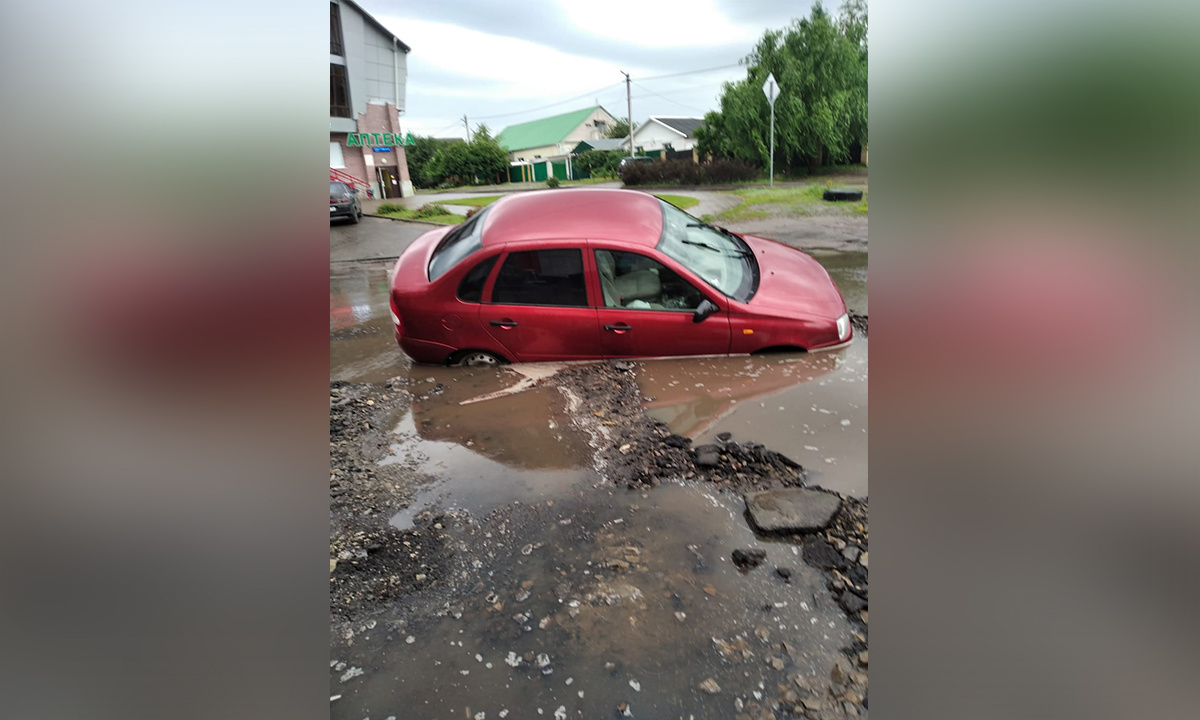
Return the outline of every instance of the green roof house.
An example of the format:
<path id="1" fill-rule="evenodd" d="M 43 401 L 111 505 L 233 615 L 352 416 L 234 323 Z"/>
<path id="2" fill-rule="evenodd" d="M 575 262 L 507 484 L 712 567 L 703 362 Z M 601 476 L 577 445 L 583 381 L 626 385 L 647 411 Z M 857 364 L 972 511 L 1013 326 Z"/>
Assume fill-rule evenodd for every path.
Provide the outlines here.
<path id="1" fill-rule="evenodd" d="M 616 123 L 616 119 L 600 105 L 506 127 L 496 138 L 500 145 L 506 149 L 512 162 L 528 162 L 568 156 L 580 141 L 602 139 Z"/>

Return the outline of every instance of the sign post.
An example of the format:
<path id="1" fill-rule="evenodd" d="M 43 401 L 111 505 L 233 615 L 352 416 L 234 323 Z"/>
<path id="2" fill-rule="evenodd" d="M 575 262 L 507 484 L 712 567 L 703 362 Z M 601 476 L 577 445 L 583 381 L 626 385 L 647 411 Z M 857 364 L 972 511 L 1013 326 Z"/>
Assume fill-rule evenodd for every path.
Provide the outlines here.
<path id="1" fill-rule="evenodd" d="M 773 171 L 774 147 L 774 109 L 775 101 L 778 95 L 779 86 L 773 75 L 769 73 L 768 77 L 763 86 L 763 90 L 769 102 L 771 111 L 770 126 L 770 157 L 769 162 L 770 182 L 770 186 L 773 187 L 774 174 Z"/>

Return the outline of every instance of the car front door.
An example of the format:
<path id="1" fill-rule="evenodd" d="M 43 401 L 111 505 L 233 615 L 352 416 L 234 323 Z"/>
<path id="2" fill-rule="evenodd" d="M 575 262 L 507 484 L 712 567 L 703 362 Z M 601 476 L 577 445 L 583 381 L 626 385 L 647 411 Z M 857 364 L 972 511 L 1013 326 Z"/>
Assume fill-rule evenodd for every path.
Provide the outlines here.
<path id="1" fill-rule="evenodd" d="M 594 263 L 594 286 L 599 288 L 597 319 L 601 349 L 605 357 L 650 357 L 696 355 L 721 355 L 729 353 L 731 336 L 727 303 L 724 298 L 704 293 L 680 273 L 658 260 L 640 253 L 593 245 Z M 705 298 L 717 306 L 719 311 L 695 323 L 695 312 Z"/>
<path id="2" fill-rule="evenodd" d="M 509 250 L 501 261 L 500 269 L 490 284 L 489 302 L 482 304 L 480 318 L 488 332 L 509 351 L 513 360 L 525 362 L 566 359 L 591 359 L 601 357 L 596 320 L 596 308 L 591 306 L 585 276 L 583 251 L 577 246 L 560 246 L 527 250 Z"/>

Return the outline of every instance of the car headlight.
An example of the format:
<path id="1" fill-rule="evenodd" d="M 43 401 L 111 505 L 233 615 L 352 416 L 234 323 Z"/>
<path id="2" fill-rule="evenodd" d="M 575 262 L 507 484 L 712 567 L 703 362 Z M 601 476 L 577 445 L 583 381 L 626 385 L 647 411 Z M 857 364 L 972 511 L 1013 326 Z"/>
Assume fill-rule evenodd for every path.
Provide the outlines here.
<path id="1" fill-rule="evenodd" d="M 851 324 L 848 313 L 845 313 L 836 320 L 837 329 L 839 338 L 840 341 L 844 341 L 849 337 Z"/>

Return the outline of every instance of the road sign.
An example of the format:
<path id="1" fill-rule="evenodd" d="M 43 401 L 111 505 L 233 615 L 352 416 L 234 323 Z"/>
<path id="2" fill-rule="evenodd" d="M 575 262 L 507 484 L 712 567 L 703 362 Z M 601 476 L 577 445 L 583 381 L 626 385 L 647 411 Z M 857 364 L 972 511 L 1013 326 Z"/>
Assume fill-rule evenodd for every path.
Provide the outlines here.
<path id="1" fill-rule="evenodd" d="M 763 86 L 763 93 L 767 96 L 769 103 L 773 106 L 779 93 L 779 84 L 770 72 Z"/>
<path id="2" fill-rule="evenodd" d="M 770 185 L 773 187 L 774 131 L 774 105 L 779 92 L 779 85 L 770 72 L 763 86 L 763 90 L 770 104 L 771 111 L 770 140 Z"/>

